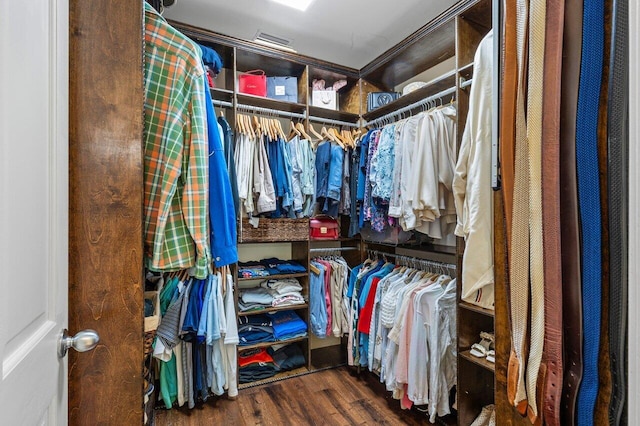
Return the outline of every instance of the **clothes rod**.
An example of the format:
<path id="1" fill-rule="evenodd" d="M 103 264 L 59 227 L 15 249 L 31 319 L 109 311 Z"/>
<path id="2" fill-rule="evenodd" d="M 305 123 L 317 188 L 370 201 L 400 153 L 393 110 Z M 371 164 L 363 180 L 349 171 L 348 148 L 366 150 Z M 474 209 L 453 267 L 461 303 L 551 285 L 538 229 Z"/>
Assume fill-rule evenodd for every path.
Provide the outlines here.
<path id="1" fill-rule="evenodd" d="M 259 107 L 248 105 L 242 104 L 238 104 L 237 107 L 240 110 L 244 110 L 249 112 L 270 114 L 279 116 L 304 119 L 307 118 L 305 114 L 296 113 L 268 108 Z"/>
<path id="2" fill-rule="evenodd" d="M 419 258 L 403 255 L 383 252 L 376 250 L 367 250 L 367 255 L 379 255 L 385 257 L 392 257 L 399 261 L 404 261 L 409 263 L 413 262 L 417 264 L 421 264 L 426 265 L 437 267 L 443 267 L 452 270 L 457 270 L 457 265 L 448 263 L 427 259 Z"/>
<path id="3" fill-rule="evenodd" d="M 309 120 L 314 122 L 321 123 L 331 124 L 341 126 L 352 127 L 356 128 L 360 126 L 356 123 L 348 122 L 344 121 L 329 119 L 325 119 L 320 117 L 310 116 L 309 115 Z"/>
<path id="4" fill-rule="evenodd" d="M 395 111 L 382 116 L 366 123 L 367 126 L 376 124 L 384 121 L 388 119 L 399 115 L 405 112 L 410 111 L 424 104 L 434 100 L 440 99 L 445 96 L 455 93 L 456 87 L 452 87 L 413 103 L 405 107 L 399 109 Z"/>
<path id="5" fill-rule="evenodd" d="M 328 248 L 312 248 L 308 251 L 311 253 L 329 252 L 336 251 L 341 252 L 346 251 L 359 250 L 359 248 L 355 247 L 340 247 L 330 248 L 326 247 Z"/>
<path id="6" fill-rule="evenodd" d="M 461 89 L 463 89 L 471 85 L 473 81 L 473 79 L 465 79 L 464 77 L 460 77 L 460 81 L 459 85 Z"/>
<path id="7" fill-rule="evenodd" d="M 229 108 L 233 107 L 233 104 L 230 102 L 223 101 L 214 99 L 212 102 L 215 106 L 225 107 L 229 107 Z"/>

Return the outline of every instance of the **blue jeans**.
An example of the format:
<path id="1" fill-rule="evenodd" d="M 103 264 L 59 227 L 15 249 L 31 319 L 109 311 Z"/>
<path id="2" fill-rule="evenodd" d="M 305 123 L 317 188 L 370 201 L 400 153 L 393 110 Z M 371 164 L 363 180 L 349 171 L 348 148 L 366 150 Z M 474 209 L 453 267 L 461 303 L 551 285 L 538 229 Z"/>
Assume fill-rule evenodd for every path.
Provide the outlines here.
<path id="1" fill-rule="evenodd" d="M 316 153 L 317 190 L 316 194 L 317 200 L 321 208 L 322 213 L 327 214 L 333 217 L 337 217 L 343 180 L 343 165 L 344 153 L 342 149 L 339 145 L 324 142 L 318 146 Z"/>

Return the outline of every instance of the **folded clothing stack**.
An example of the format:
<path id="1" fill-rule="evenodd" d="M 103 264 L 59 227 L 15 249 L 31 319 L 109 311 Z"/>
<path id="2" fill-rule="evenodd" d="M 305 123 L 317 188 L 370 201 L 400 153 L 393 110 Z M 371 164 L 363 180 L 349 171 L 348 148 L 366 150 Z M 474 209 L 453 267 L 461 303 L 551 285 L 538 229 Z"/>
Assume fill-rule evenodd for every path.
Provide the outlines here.
<path id="1" fill-rule="evenodd" d="M 239 295 L 239 307 L 240 311 L 244 312 L 263 309 L 270 307 L 277 307 L 304 304 L 305 300 L 301 293 L 302 287 L 297 279 L 292 279 L 274 280 L 263 281 L 259 287 L 251 288 L 243 290 Z"/>
<path id="2" fill-rule="evenodd" d="M 269 315 L 272 319 L 272 324 L 275 340 L 283 340 L 306 336 L 307 334 L 307 325 L 295 311 L 278 311 L 280 312 L 275 312 Z"/>
<path id="3" fill-rule="evenodd" d="M 269 354 L 271 354 L 275 365 L 278 371 L 286 371 L 301 367 L 305 365 L 305 359 L 304 354 L 300 346 L 295 343 L 287 345 L 275 345 L 267 350 Z"/>
<path id="4" fill-rule="evenodd" d="M 274 333 L 271 318 L 265 315 L 252 315 L 254 316 L 238 317 L 238 324 L 239 346 L 246 346 L 254 344 L 275 341 Z"/>
<path id="5" fill-rule="evenodd" d="M 291 260 L 283 260 L 275 258 L 269 258 L 259 261 L 243 262 L 239 262 L 238 274 L 240 278 L 257 278 L 272 275 L 289 274 L 302 273 L 306 272 L 306 268 L 298 262 Z"/>
<path id="6" fill-rule="evenodd" d="M 307 334 L 307 325 L 298 314 L 293 311 L 282 311 L 273 313 L 239 317 L 238 322 L 239 346 L 245 346 L 267 342 L 271 342 L 306 336 Z"/>
<path id="7" fill-rule="evenodd" d="M 278 369 L 271 354 L 264 348 L 259 348 L 242 352 L 238 356 L 238 361 L 239 367 L 238 374 L 240 383 L 246 383 L 264 379 L 274 376 L 278 370 Z"/>
<path id="8" fill-rule="evenodd" d="M 290 370 L 301 367 L 305 365 L 305 359 L 304 354 L 300 346 L 296 344 L 291 344 L 287 345 L 275 345 L 266 349 L 260 348 L 247 351 L 240 353 L 238 359 L 239 369 L 238 374 L 240 383 L 246 383 L 273 377 L 277 372 Z"/>

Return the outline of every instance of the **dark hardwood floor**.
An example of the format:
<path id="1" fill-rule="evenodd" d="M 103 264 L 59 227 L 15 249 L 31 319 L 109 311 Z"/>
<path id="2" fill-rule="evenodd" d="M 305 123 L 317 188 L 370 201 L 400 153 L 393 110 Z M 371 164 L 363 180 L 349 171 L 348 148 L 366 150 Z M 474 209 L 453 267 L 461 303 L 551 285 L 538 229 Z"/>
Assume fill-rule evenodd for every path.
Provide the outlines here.
<path id="1" fill-rule="evenodd" d="M 240 390 L 237 400 L 232 401 L 224 397 L 211 399 L 192 410 L 178 409 L 167 410 L 161 409 L 155 411 L 155 426 L 179 426 L 224 424 L 229 425 L 395 425 L 403 424 L 416 425 L 428 424 L 426 416 L 414 409 L 410 411 L 400 410 L 398 401 L 394 400 L 375 383 L 369 373 L 358 376 L 345 367 L 339 367 L 252 388 Z"/>

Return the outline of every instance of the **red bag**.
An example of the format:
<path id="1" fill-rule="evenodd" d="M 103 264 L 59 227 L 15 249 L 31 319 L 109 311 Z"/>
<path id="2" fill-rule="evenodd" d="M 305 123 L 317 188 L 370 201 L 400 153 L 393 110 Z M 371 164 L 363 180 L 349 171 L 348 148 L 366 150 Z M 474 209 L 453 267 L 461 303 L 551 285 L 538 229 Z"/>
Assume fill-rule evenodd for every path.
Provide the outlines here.
<path id="1" fill-rule="evenodd" d="M 315 240 L 334 240 L 339 238 L 339 225 L 337 220 L 327 216 L 319 216 L 321 217 L 310 218 L 310 239 Z"/>
<path id="2" fill-rule="evenodd" d="M 260 70 L 253 70 L 239 75 L 239 91 L 242 93 L 264 97 L 266 97 L 267 92 L 267 88 L 266 84 L 267 78 L 264 71 Z"/>

